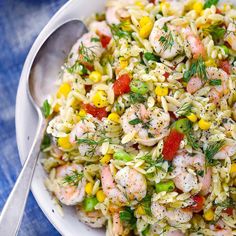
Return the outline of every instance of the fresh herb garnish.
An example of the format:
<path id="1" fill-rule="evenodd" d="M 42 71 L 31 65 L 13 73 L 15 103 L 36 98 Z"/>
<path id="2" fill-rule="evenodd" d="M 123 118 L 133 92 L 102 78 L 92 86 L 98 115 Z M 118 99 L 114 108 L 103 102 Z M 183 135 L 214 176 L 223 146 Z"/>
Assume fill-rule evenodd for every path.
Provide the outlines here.
<path id="1" fill-rule="evenodd" d="M 148 225 L 142 232 L 142 236 L 147 236 L 150 230 L 150 224 L 148 224 Z"/>
<path id="2" fill-rule="evenodd" d="M 131 32 L 126 31 L 122 29 L 122 25 L 123 27 L 125 23 L 121 23 L 117 25 L 113 24 L 110 26 L 111 30 L 113 36 L 117 36 L 119 38 L 124 38 L 131 37 Z"/>
<path id="3" fill-rule="evenodd" d="M 94 61 L 97 57 L 94 51 L 92 49 L 95 47 L 86 47 L 82 42 L 79 48 L 79 53 L 82 58 L 82 60 L 90 63 L 93 63 Z"/>
<path id="4" fill-rule="evenodd" d="M 84 65 L 80 64 L 79 60 L 78 62 L 77 60 L 74 65 L 70 67 L 67 68 L 68 73 L 72 74 L 76 74 L 83 75 L 88 74 L 88 70 L 86 69 Z"/>
<path id="5" fill-rule="evenodd" d="M 90 139 L 77 139 L 77 143 L 80 144 L 84 143 L 90 145 L 98 145 L 98 142 Z"/>
<path id="6" fill-rule="evenodd" d="M 49 147 L 51 144 L 51 139 L 49 135 L 47 134 L 45 134 L 41 144 L 40 149 L 42 151 Z"/>
<path id="7" fill-rule="evenodd" d="M 100 42 L 100 39 L 95 37 L 93 37 L 92 39 L 91 37 L 91 42 Z"/>
<path id="8" fill-rule="evenodd" d="M 186 135 L 188 143 L 193 149 L 197 150 L 199 148 L 199 144 L 198 144 L 197 140 L 193 134 L 191 130 L 190 133 L 189 131 Z"/>
<path id="9" fill-rule="evenodd" d="M 220 149 L 221 149 L 224 144 L 224 141 L 222 140 L 220 141 L 219 141 L 209 145 L 204 152 L 205 154 L 206 162 L 206 166 L 214 166 L 219 162 L 216 160 L 212 158 L 214 157 L 216 153 L 218 153 Z"/>
<path id="10" fill-rule="evenodd" d="M 76 170 L 75 170 L 71 173 L 73 174 L 67 175 L 65 176 L 63 182 L 65 184 L 71 185 L 73 186 L 77 186 L 78 184 L 81 180 L 83 176 L 83 173 L 80 173 Z"/>
<path id="11" fill-rule="evenodd" d="M 196 174 L 202 177 L 204 176 L 204 170 L 199 170 L 195 173 L 198 173 Z"/>
<path id="12" fill-rule="evenodd" d="M 143 103 L 147 100 L 146 99 L 143 95 L 136 93 L 132 93 L 132 91 L 129 95 L 129 99 L 132 104 L 139 103 Z"/>
<path id="13" fill-rule="evenodd" d="M 166 32 L 168 31 L 168 27 L 166 23 L 165 23 L 162 29 Z"/>
<path id="14" fill-rule="evenodd" d="M 190 69 L 184 72 L 183 79 L 184 82 L 188 82 L 192 76 L 196 75 L 202 79 L 205 80 L 207 80 L 207 76 L 206 67 L 205 63 L 202 58 L 197 59 L 199 60 L 194 61 L 190 67 Z"/>
<path id="15" fill-rule="evenodd" d="M 137 220 L 135 216 L 134 215 L 134 210 L 133 210 L 129 207 L 125 207 L 124 210 L 120 211 L 120 220 L 125 223 L 128 224 L 133 230 L 136 226 L 136 222 Z"/>
<path id="16" fill-rule="evenodd" d="M 225 29 L 221 26 L 217 24 L 214 24 L 206 28 L 203 28 L 203 33 L 210 34 L 212 37 L 214 41 L 216 41 L 222 39 L 226 32 L 226 29 Z"/>
<path id="17" fill-rule="evenodd" d="M 215 204 L 215 205 L 225 208 L 230 208 L 231 207 L 236 208 L 236 201 L 235 201 L 231 198 L 227 198 L 226 200 L 220 203 Z"/>
<path id="18" fill-rule="evenodd" d="M 185 103 L 175 112 L 177 116 L 186 116 L 190 115 L 192 107 L 192 104 L 190 103 L 186 103 L 188 102 Z"/>
<path id="19" fill-rule="evenodd" d="M 210 85 L 215 86 L 223 84 L 221 83 L 223 82 L 219 79 L 212 79 L 214 80 L 210 80 L 209 83 Z"/>
<path id="20" fill-rule="evenodd" d="M 51 110 L 51 106 L 48 102 L 48 100 L 45 100 L 42 107 L 42 112 L 45 118 L 48 118 L 50 114 Z"/>
<path id="21" fill-rule="evenodd" d="M 137 118 L 134 119 L 129 121 L 129 124 L 134 125 L 135 125 L 139 124 L 143 122 L 141 119 Z"/>
<path id="22" fill-rule="evenodd" d="M 204 9 L 209 8 L 213 5 L 217 5 L 219 1 L 220 0 L 206 0 L 206 1 L 204 5 Z"/>
<path id="23" fill-rule="evenodd" d="M 148 61 L 153 61 L 160 62 L 160 57 L 154 54 L 149 52 L 145 52 L 144 54 L 144 58 Z"/>
<path id="24" fill-rule="evenodd" d="M 140 204 L 144 210 L 146 214 L 150 216 L 151 214 L 152 216 L 151 207 L 151 197 L 150 195 L 146 195 L 142 200 L 140 203 Z"/>
<path id="25" fill-rule="evenodd" d="M 148 169 L 152 167 L 154 167 L 162 171 L 165 171 L 162 167 L 161 165 L 163 162 L 164 161 L 162 156 L 159 156 L 157 159 L 153 160 L 151 155 L 149 154 L 147 154 L 140 158 L 140 159 L 145 161 L 145 162 L 147 166 L 145 167 Z"/>
<path id="26" fill-rule="evenodd" d="M 168 49 L 171 49 L 173 47 L 174 43 L 174 39 L 171 31 L 165 36 L 161 36 L 159 39 L 159 41 L 162 45 L 164 49 L 164 51 Z"/>

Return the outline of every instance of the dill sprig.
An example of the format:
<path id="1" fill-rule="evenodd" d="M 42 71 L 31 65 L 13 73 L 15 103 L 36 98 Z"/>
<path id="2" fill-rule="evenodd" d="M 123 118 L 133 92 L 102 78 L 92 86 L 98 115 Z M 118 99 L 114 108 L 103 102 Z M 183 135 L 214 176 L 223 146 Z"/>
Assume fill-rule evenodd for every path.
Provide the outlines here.
<path id="1" fill-rule="evenodd" d="M 66 68 L 68 73 L 72 74 L 76 74 L 83 75 L 88 74 L 88 70 L 86 69 L 84 65 L 83 65 L 78 61 L 76 61 L 74 65 L 70 67 L 68 67 Z"/>
<path id="2" fill-rule="evenodd" d="M 196 75 L 200 78 L 204 80 L 206 80 L 208 79 L 206 70 L 206 66 L 205 63 L 201 57 L 200 58 L 193 62 L 190 67 L 189 70 L 185 71 L 183 77 L 184 82 L 188 82 L 192 76 Z"/>
<path id="3" fill-rule="evenodd" d="M 80 182 L 83 177 L 83 173 L 80 173 L 76 170 L 75 170 L 71 173 L 73 174 L 67 175 L 65 176 L 63 182 L 65 184 L 71 185 L 73 186 L 77 186 L 79 182 Z"/>
<path id="4" fill-rule="evenodd" d="M 83 60 L 89 63 L 93 63 L 94 61 L 97 57 L 94 51 L 92 49 L 95 47 L 86 47 L 82 42 L 79 48 L 79 53 L 82 58 L 82 60 Z"/>
<path id="5" fill-rule="evenodd" d="M 153 160 L 151 155 L 149 154 L 147 154 L 140 158 L 140 159 L 145 161 L 145 162 L 147 166 L 145 167 L 148 169 L 152 167 L 154 167 L 162 171 L 166 171 L 162 168 L 161 164 L 162 164 L 164 160 L 162 156 L 159 156 L 157 159 Z"/>
<path id="6" fill-rule="evenodd" d="M 121 23 L 116 25 L 117 24 L 114 24 L 110 25 L 110 28 L 113 36 L 117 36 L 119 38 L 124 38 L 131 37 L 131 32 L 127 31 L 123 29 L 126 25 L 126 23 L 124 22 Z"/>
<path id="7" fill-rule="evenodd" d="M 212 37 L 214 41 L 216 41 L 222 39 L 226 32 L 226 28 L 225 30 L 223 27 L 218 24 L 214 24 L 206 28 L 203 28 L 203 33 L 206 34 L 210 34 Z"/>
<path id="8" fill-rule="evenodd" d="M 146 99 L 143 95 L 131 92 L 129 95 L 129 99 L 132 104 L 139 103 L 143 103 L 147 100 Z"/>
<path id="9" fill-rule="evenodd" d="M 166 36 L 163 36 L 163 35 L 159 38 L 159 42 L 161 43 L 164 49 L 164 51 L 168 49 L 171 49 L 173 47 L 174 43 L 174 38 L 172 33 L 170 30 L 167 34 L 168 28 L 166 24 L 165 24 L 163 28 L 163 30 L 167 33 Z"/>
<path id="10" fill-rule="evenodd" d="M 187 116 L 191 113 L 192 105 L 192 104 L 187 102 L 185 103 L 175 112 L 177 116 Z"/>
<path id="11" fill-rule="evenodd" d="M 213 166 L 217 165 L 218 161 L 212 158 L 214 157 L 216 153 L 218 153 L 220 149 L 221 149 L 224 144 L 224 140 L 220 140 L 222 141 L 219 141 L 209 145 L 204 152 L 205 154 L 206 162 L 206 166 Z"/>
<path id="12" fill-rule="evenodd" d="M 225 208 L 233 207 L 236 208 L 236 200 L 235 202 L 232 198 L 228 198 L 224 201 L 216 204 L 214 205 L 219 206 Z"/>

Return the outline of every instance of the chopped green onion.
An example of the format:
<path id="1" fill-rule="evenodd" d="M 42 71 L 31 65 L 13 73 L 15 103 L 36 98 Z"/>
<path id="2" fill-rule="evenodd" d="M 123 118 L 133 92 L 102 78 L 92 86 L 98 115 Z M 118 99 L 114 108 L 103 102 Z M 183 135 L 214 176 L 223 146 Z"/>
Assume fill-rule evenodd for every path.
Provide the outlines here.
<path id="1" fill-rule="evenodd" d="M 135 93 L 143 95 L 147 93 L 148 91 L 148 87 L 146 82 L 143 82 L 139 80 L 133 80 L 130 85 L 131 91 Z"/>
<path id="2" fill-rule="evenodd" d="M 113 157 L 115 160 L 119 160 L 127 162 L 132 161 L 133 159 L 131 155 L 122 150 L 115 152 L 115 155 L 114 153 Z"/>
<path id="3" fill-rule="evenodd" d="M 84 202 L 83 203 L 84 210 L 87 212 L 89 212 L 93 211 L 98 202 L 97 198 L 95 197 L 91 197 L 89 198 L 85 198 Z"/>
<path id="4" fill-rule="evenodd" d="M 192 126 L 191 120 L 190 122 L 187 118 L 183 118 L 185 119 L 180 119 L 173 123 L 173 128 L 175 128 L 178 132 L 186 134 L 189 132 Z"/>
<path id="5" fill-rule="evenodd" d="M 174 190 L 175 186 L 174 182 L 171 180 L 170 180 L 166 182 L 161 182 L 155 185 L 156 192 L 158 193 L 163 191 L 170 192 Z"/>

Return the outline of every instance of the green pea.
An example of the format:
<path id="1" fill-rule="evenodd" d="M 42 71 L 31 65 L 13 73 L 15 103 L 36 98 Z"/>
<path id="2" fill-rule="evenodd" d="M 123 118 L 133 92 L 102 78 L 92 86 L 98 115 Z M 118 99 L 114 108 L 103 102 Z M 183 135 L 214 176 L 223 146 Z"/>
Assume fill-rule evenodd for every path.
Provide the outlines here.
<path id="1" fill-rule="evenodd" d="M 148 92 L 148 88 L 147 83 L 137 80 L 133 80 L 130 85 L 131 91 L 135 93 L 143 95 L 147 93 Z"/>
<path id="2" fill-rule="evenodd" d="M 113 156 L 114 159 L 123 161 L 128 162 L 133 160 L 132 156 L 125 152 L 126 151 L 121 150 L 119 151 L 117 151 Z"/>
<path id="3" fill-rule="evenodd" d="M 158 193 L 164 191 L 169 192 L 173 191 L 175 187 L 174 182 L 171 180 L 169 180 L 169 181 L 156 184 L 155 186 L 157 194 Z"/>
<path id="4" fill-rule="evenodd" d="M 227 56 L 229 53 L 229 48 L 227 46 L 223 45 L 221 47 L 224 51 Z"/>
<path id="5" fill-rule="evenodd" d="M 178 132 L 183 133 L 185 134 L 189 132 L 192 126 L 191 122 L 186 118 L 182 119 L 180 119 L 175 122 L 174 122 L 172 127 L 176 129 Z"/>
<path id="6" fill-rule="evenodd" d="M 97 198 L 95 197 L 88 197 L 90 198 L 85 198 L 83 204 L 84 209 L 86 212 L 90 212 L 93 211 L 98 202 Z"/>

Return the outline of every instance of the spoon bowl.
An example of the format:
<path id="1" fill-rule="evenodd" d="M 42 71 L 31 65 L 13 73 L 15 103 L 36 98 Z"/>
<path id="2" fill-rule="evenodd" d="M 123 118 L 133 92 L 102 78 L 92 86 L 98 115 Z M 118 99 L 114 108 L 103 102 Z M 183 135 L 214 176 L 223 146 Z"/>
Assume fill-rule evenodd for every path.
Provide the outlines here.
<path id="1" fill-rule="evenodd" d="M 48 123 L 48 119 L 44 119 L 41 110 L 43 102 L 48 96 L 54 92 L 55 88 L 55 82 L 59 75 L 60 69 L 71 48 L 78 38 L 80 38 L 83 34 L 87 32 L 86 26 L 80 20 L 72 20 L 65 23 L 56 29 L 44 42 L 40 48 L 35 54 L 29 76 L 27 80 L 27 92 L 31 102 L 38 114 L 39 119 L 38 120 L 37 132 L 32 145 L 21 172 L 5 204 L 0 217 L 0 235 L 9 236 L 17 235 L 24 211 L 33 175 L 40 151 L 40 146 Z"/>

